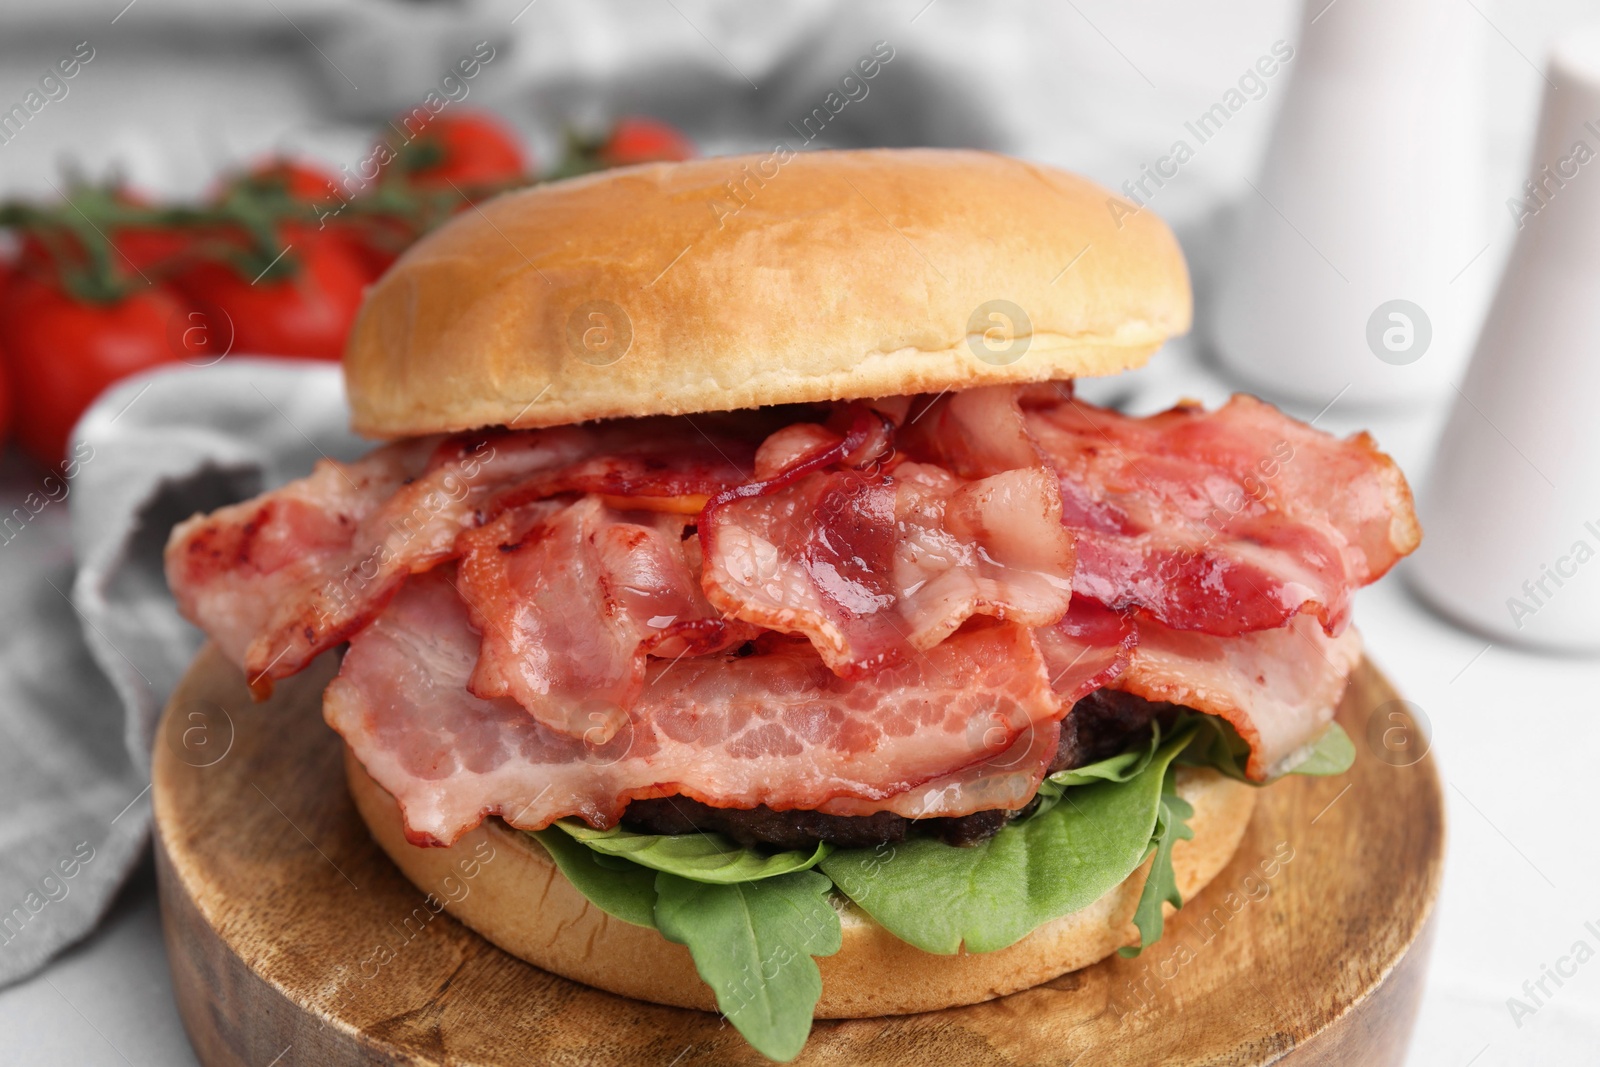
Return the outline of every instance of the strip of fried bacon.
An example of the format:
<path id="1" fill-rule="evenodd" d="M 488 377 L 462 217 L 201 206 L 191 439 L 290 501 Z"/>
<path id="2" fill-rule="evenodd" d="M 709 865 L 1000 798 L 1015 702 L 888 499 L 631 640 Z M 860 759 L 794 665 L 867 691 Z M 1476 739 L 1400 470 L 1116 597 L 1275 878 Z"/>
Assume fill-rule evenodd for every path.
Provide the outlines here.
<path id="1" fill-rule="evenodd" d="M 643 685 L 648 656 L 708 655 L 759 636 L 756 626 L 722 618 L 707 602 L 684 539 L 688 516 L 614 511 L 592 494 L 577 499 L 551 498 L 508 511 L 495 521 L 461 534 L 457 592 L 468 608 L 472 624 L 482 638 L 469 689 L 480 698 L 512 697 L 545 726 L 570 736 L 606 741 L 622 726 Z"/>
<path id="2" fill-rule="evenodd" d="M 567 427 L 535 432 L 495 433 L 405 441 L 380 448 L 354 463 L 320 460 L 312 475 L 256 498 L 190 519 L 173 530 L 166 552 L 167 578 L 182 613 L 212 636 L 264 697 L 274 680 L 295 674 L 320 653 L 341 643 L 370 622 L 408 575 L 425 571 L 458 555 L 457 536 L 518 503 L 574 489 L 634 497 L 623 503 L 666 510 L 686 497 L 697 507 L 712 493 L 743 479 L 754 445 L 731 433 L 702 434 L 680 421 L 640 420 L 639 426 Z"/>
<path id="3" fill-rule="evenodd" d="M 814 809 L 837 797 L 881 801 L 1006 749 L 1062 713 L 1028 629 L 1015 624 L 993 624 L 961 632 L 929 652 L 859 680 L 840 679 L 801 641 L 771 635 L 759 651 L 653 661 L 626 727 L 607 740 L 574 738 L 545 728 L 510 699 L 482 700 L 468 691 L 479 642 L 446 571 L 441 568 L 410 580 L 376 621 L 353 638 L 338 676 L 326 691 L 324 713 L 378 782 L 401 802 L 409 839 L 418 844 L 449 844 L 487 815 L 499 815 L 517 827 L 536 828 L 573 814 L 600 826 L 613 824 L 630 799 L 681 794 L 716 806 Z"/>
<path id="4" fill-rule="evenodd" d="M 1073 590 L 1116 609 L 1133 609 L 1172 628 L 1229 636 L 1285 626 L 1296 613 L 1314 614 L 1331 636 L 1347 624 L 1352 591 L 1380 577 L 1421 540 L 1409 490 L 1398 469 L 1365 434 L 1342 440 L 1307 427 L 1253 397 L 1238 395 L 1213 413 L 1190 403 L 1141 419 L 1082 403 L 1066 387 L 993 387 L 945 395 L 914 423 L 901 439 L 969 478 L 1046 461 L 1059 477 L 1065 524 L 1075 532 L 1078 557 Z"/>

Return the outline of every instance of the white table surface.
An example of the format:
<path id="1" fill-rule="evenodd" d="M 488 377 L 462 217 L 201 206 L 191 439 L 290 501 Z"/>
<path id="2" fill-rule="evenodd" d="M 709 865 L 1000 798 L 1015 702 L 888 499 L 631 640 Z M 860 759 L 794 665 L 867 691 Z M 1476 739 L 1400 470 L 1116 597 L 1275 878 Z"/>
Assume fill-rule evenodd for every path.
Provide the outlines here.
<path id="1" fill-rule="evenodd" d="M 1600 859 L 1588 840 L 1593 754 L 1600 745 L 1600 720 L 1593 713 L 1600 686 L 1600 660 L 1552 656 L 1505 647 L 1447 624 L 1418 603 L 1397 574 L 1359 595 L 1356 616 L 1371 656 L 1433 725 L 1433 749 L 1447 786 L 1449 850 L 1429 979 L 1409 1061 L 1415 1067 L 1600 1062 L 1600 963 L 1579 968 L 1535 1013 L 1514 1021 L 1506 1002 L 1582 938 L 1600 946 L 1584 923 L 1600 919 L 1593 887 L 1600 879 Z M 152 866 L 142 863 L 100 929 L 33 978 L 0 992 L 0 1061 L 20 1067 L 53 1067 L 60 1064 L 182 1067 L 195 1062 L 174 1007 L 160 930 Z M 1345 411 L 1335 404 L 1318 425 L 1342 433 L 1368 425 L 1417 482 L 1441 412 L 1435 408 L 1400 414 Z M 1136 409 L 1149 410 L 1185 394 L 1215 403 L 1228 388 L 1181 347 L 1161 357 L 1164 365 L 1136 376 Z M 1125 391 L 1127 378 L 1106 385 Z"/>

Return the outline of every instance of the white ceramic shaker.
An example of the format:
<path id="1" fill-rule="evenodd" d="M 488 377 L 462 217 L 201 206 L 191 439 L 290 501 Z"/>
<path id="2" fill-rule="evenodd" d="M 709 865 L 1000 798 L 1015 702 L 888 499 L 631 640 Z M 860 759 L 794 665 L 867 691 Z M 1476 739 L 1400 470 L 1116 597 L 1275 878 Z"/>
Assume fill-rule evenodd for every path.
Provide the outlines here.
<path id="1" fill-rule="evenodd" d="M 1530 174 L 1520 230 L 1442 437 L 1423 499 L 1425 541 L 1408 572 L 1414 589 L 1448 615 L 1503 639 L 1558 649 L 1600 651 L 1600 26 L 1566 35 L 1553 49 Z"/>
<path id="2" fill-rule="evenodd" d="M 1306 0 L 1285 99 L 1276 121 L 1261 174 L 1245 194 L 1219 286 L 1210 339 L 1222 364 L 1255 391 L 1320 407 L 1338 395 L 1344 404 L 1388 405 L 1445 393 L 1459 376 L 1482 313 L 1490 272 L 1464 270 L 1488 243 L 1484 187 L 1482 85 L 1485 24 L 1469 5 L 1447 0 Z"/>

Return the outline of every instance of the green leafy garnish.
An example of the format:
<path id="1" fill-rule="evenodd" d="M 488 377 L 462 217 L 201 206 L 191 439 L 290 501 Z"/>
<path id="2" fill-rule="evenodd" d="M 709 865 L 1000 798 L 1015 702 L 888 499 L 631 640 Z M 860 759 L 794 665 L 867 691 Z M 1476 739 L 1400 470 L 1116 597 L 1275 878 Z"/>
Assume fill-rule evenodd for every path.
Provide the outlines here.
<path id="1" fill-rule="evenodd" d="M 812 957 L 831 955 L 842 947 L 842 931 L 838 915 L 829 901 L 830 880 L 818 872 L 806 870 L 738 885 L 707 884 L 661 872 L 656 877 L 656 925 L 665 938 L 688 947 L 701 978 L 714 990 L 720 1011 L 760 1053 L 783 1062 L 799 1054 L 809 1034 L 813 1010 L 823 988 L 820 972 Z"/>
<path id="2" fill-rule="evenodd" d="M 1149 744 L 1132 747 L 1114 756 L 1083 766 L 1050 774 L 1041 783 L 1037 793 L 1038 799 L 1032 816 L 1040 815 L 1056 805 L 1067 788 L 1101 782 L 1125 782 L 1144 772 L 1160 744 L 1160 731 L 1158 725 L 1152 732 Z"/>
<path id="3" fill-rule="evenodd" d="M 788 851 L 772 854 L 753 848 L 747 848 L 718 833 L 702 832 L 678 835 L 661 835 L 638 833 L 615 827 L 605 830 L 597 830 L 575 819 L 563 819 L 553 825 L 594 851 L 697 882 L 716 884 L 736 884 L 763 880 L 815 867 L 832 849 L 825 841 L 811 851 Z"/>
<path id="4" fill-rule="evenodd" d="M 1160 732 L 1157 728 L 1152 733 L 1149 743 L 1143 746 L 1136 746 L 1109 758 L 1079 767 L 1055 772 L 1044 780 L 1059 788 L 1092 784 L 1098 781 L 1125 782 L 1143 772 L 1157 752 L 1160 740 Z"/>
<path id="5" fill-rule="evenodd" d="M 1330 723 L 1328 729 L 1311 747 L 1304 759 L 1293 767 L 1288 773 L 1309 776 L 1330 776 L 1345 773 L 1353 764 L 1356 753 L 1354 743 L 1338 723 Z"/>
<path id="6" fill-rule="evenodd" d="M 1175 769 L 1169 767 L 1163 777 L 1163 786 L 1152 846 L 1153 860 L 1136 907 L 1134 922 L 1140 933 L 1140 945 L 1119 948 L 1119 954 L 1125 958 L 1136 957 L 1147 947 L 1161 938 L 1164 928 L 1163 902 L 1180 908 L 1184 902 L 1176 884 L 1176 876 L 1171 862 L 1173 846 L 1177 839 L 1191 840 L 1194 835 L 1186 821 L 1194 816 L 1194 808 L 1177 794 L 1175 784 Z"/>
<path id="7" fill-rule="evenodd" d="M 592 903 L 606 913 L 631 924 L 655 928 L 655 872 L 598 854 L 559 830 L 548 828 L 543 830 L 527 831 L 551 856 L 563 875 Z"/>
<path id="8" fill-rule="evenodd" d="M 1211 767 L 1228 776 L 1255 785 L 1265 785 L 1289 774 L 1325 776 L 1343 773 L 1354 763 L 1355 747 L 1339 723 L 1330 723 L 1324 732 L 1288 770 L 1277 770 L 1267 782 L 1256 782 L 1247 778 L 1245 770 L 1249 755 L 1249 745 L 1227 721 L 1215 716 L 1197 713 L 1186 713 L 1180 716 L 1176 728 L 1180 729 L 1193 724 L 1200 730 L 1190 747 L 1178 760 L 1182 764 Z"/>
<path id="9" fill-rule="evenodd" d="M 1065 790 L 1060 803 L 1010 825 L 981 843 L 957 849 L 933 838 L 916 838 L 882 849 L 838 850 L 819 865 L 843 893 L 899 939 L 933 953 L 986 952 L 1010 946 L 1046 922 L 1086 907 L 1122 881 L 1149 855 L 1162 804 L 1163 783 L 1168 766 L 1195 735 L 1191 727 L 1160 746 L 1141 772 L 1126 781 L 1102 781 Z"/>

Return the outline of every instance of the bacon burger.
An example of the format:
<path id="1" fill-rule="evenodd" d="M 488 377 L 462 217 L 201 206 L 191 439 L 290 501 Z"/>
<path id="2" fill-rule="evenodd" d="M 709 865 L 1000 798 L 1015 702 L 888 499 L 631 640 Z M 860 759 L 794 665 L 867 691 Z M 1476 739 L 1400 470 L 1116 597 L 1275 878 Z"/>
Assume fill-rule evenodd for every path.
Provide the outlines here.
<path id="1" fill-rule="evenodd" d="M 921 1012 L 1011 993 L 1156 939 L 1165 912 L 1199 891 L 1231 858 L 1261 786 L 1286 773 L 1340 773 L 1354 751 L 1331 717 L 1360 651 L 1349 599 L 1418 544 L 1406 481 L 1366 435 L 1336 440 L 1246 396 L 1135 419 L 1076 399 L 1071 381 L 1135 368 L 1190 321 L 1189 279 L 1172 233 L 1149 212 L 1108 212 L 1109 193 L 1073 175 L 985 153 L 921 151 L 831 152 L 637 167 L 534 188 L 467 212 L 411 249 L 368 295 L 344 361 L 355 429 L 390 441 L 355 463 L 320 462 L 309 477 L 178 526 L 166 554 L 177 602 L 263 693 L 322 653 L 346 646 L 323 711 L 345 743 L 350 790 L 375 839 L 422 886 L 490 838 L 499 856 L 452 912 L 495 944 L 542 968 L 625 996 L 724 1013 L 760 1051 L 779 1060 L 799 1053 L 813 1019 Z M 744 209 L 717 214 L 732 182 Z"/>

